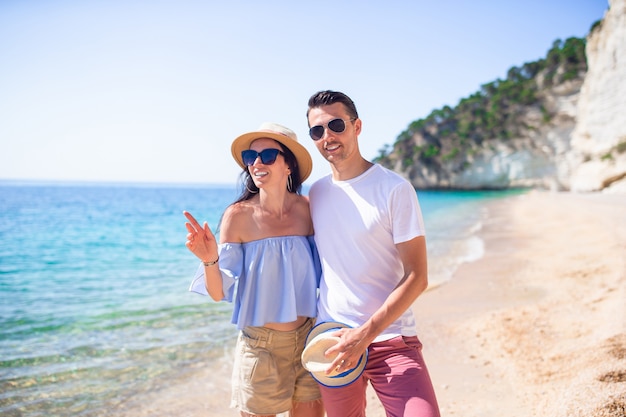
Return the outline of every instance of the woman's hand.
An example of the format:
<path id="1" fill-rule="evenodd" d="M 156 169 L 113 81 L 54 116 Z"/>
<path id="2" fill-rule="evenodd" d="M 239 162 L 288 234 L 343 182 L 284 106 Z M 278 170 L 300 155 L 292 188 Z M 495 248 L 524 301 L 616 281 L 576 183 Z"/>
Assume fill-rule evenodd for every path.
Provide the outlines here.
<path id="1" fill-rule="evenodd" d="M 189 221 L 185 223 L 185 225 L 188 231 L 187 240 L 185 244 L 187 248 L 203 262 L 214 262 L 218 257 L 217 243 L 214 235 L 205 221 L 202 227 L 193 216 L 188 212 L 184 210 L 183 214 Z"/>

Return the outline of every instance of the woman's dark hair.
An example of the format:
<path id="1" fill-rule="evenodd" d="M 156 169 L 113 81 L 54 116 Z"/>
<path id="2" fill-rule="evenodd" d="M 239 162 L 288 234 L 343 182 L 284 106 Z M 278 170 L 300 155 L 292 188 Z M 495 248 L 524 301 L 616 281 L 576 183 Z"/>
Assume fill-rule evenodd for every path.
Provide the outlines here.
<path id="1" fill-rule="evenodd" d="M 343 93 L 329 90 L 320 91 L 311 96 L 308 102 L 308 107 L 306 115 L 308 121 L 308 114 L 311 109 L 323 106 L 330 105 L 337 103 L 342 103 L 351 119 L 357 119 L 359 116 L 355 104 L 348 96 Z"/>

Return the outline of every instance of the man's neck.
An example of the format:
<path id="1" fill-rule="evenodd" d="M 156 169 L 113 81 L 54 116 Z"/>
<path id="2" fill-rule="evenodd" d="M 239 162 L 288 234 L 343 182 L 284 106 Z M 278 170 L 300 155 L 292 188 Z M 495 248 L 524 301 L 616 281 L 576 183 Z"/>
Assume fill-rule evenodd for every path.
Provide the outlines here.
<path id="1" fill-rule="evenodd" d="M 359 176 L 369 169 L 374 164 L 370 162 L 359 156 L 359 159 L 356 161 L 342 161 L 342 164 L 331 164 L 332 174 L 333 179 L 337 181 L 344 181 L 349 180 L 355 178 Z"/>

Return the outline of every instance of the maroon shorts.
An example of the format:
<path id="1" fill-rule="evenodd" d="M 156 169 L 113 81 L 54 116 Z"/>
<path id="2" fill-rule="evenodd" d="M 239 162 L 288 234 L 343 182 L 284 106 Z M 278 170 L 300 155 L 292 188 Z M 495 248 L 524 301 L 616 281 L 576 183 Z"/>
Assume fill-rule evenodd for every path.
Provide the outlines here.
<path id="1" fill-rule="evenodd" d="M 368 381 L 372 384 L 388 416 L 399 417 L 403 416 L 422 417 L 440 417 L 439 410 L 433 386 L 421 353 L 422 346 L 417 337 L 398 336 L 389 340 L 371 344 L 368 349 L 368 360 L 365 370 L 360 378 L 346 386 L 334 388 L 320 385 L 325 408 L 328 417 L 365 417 L 366 399 L 366 390 Z"/>

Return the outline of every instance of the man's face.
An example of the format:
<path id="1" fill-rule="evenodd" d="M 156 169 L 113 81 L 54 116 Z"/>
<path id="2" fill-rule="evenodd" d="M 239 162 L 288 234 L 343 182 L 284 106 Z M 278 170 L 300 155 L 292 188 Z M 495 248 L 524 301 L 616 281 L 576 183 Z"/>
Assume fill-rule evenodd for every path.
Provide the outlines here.
<path id="1" fill-rule="evenodd" d="M 315 145 L 322 156 L 332 164 L 337 164 L 347 160 L 351 157 L 359 155 L 358 151 L 357 138 L 360 131 L 361 123 L 360 119 L 351 120 L 342 103 L 333 103 L 335 104 L 310 109 L 308 117 L 309 126 L 312 127 L 320 126 L 324 129 L 319 140 L 314 140 Z M 315 130 L 322 133 L 322 128 L 318 127 Z M 343 131 L 337 132 L 341 127 L 345 127 Z M 339 118 L 344 123 L 334 120 Z"/>

